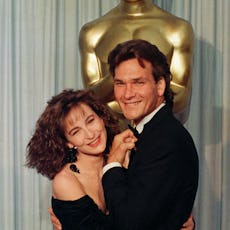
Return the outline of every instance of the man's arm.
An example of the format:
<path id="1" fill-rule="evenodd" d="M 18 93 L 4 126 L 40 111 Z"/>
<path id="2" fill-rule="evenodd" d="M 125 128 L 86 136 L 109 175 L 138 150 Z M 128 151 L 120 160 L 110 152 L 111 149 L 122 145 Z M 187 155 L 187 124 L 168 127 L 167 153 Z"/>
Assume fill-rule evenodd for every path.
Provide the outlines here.
<path id="1" fill-rule="evenodd" d="M 62 227 L 60 222 L 53 212 L 52 208 L 50 207 L 49 206 L 48 211 L 50 215 L 50 221 L 52 222 L 54 229 L 55 230 L 62 230 Z M 192 214 L 188 219 L 183 225 L 181 229 L 182 230 L 194 230 L 195 224 L 195 222 L 192 216 Z"/>

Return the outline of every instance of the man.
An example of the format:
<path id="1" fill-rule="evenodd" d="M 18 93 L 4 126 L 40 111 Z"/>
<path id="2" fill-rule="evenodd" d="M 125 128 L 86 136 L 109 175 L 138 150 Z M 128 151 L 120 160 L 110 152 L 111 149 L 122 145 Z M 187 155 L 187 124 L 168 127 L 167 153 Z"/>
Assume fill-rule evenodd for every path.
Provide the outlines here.
<path id="1" fill-rule="evenodd" d="M 129 229 L 156 229 L 168 229 L 173 230 L 179 229 L 188 218 L 191 212 L 196 194 L 198 183 L 198 158 L 195 146 L 190 135 L 180 122 L 174 117 L 172 112 L 173 102 L 173 94 L 170 88 L 170 70 L 165 56 L 159 51 L 157 47 L 144 40 L 130 40 L 116 46 L 114 50 L 110 53 L 108 60 L 111 74 L 114 79 L 114 95 L 121 108 L 123 113 L 126 118 L 133 121 L 139 134 L 136 146 L 136 150 L 132 152 L 128 169 L 124 170 L 121 166 L 125 157 L 115 150 L 110 152 L 104 171 L 102 180 L 104 192 L 110 214 L 113 218 L 116 229 L 120 229 L 124 230 Z"/>
<path id="2" fill-rule="evenodd" d="M 174 230 L 182 228 L 183 223 L 189 218 L 193 205 L 197 189 L 198 181 L 198 159 L 196 150 L 192 139 L 190 135 L 179 121 L 174 118 L 172 110 L 173 104 L 173 94 L 170 88 L 170 70 L 165 56 L 158 49 L 155 45 L 143 40 L 132 40 L 119 44 L 110 54 L 108 60 L 111 74 L 114 80 L 114 95 L 126 118 L 133 121 L 139 133 L 135 151 L 131 153 L 128 169 L 122 168 L 125 157 L 115 150 L 117 148 L 112 148 L 107 161 L 107 165 L 103 168 L 104 174 L 102 180 L 106 202 L 115 227 L 120 230 L 131 229 L 143 230 L 160 229 L 165 230 L 169 229 Z M 193 229 L 193 223 L 190 218 L 185 230 Z M 57 224 L 56 229 L 61 225 Z M 54 224 L 56 220 L 52 220 Z"/>
<path id="3" fill-rule="evenodd" d="M 114 100 L 113 87 L 113 80 L 109 73 L 107 59 L 109 52 L 119 43 L 132 39 L 144 39 L 155 45 L 164 53 L 167 58 L 172 76 L 171 83 L 172 90 L 174 91 L 174 105 L 173 110 L 179 120 L 183 123 L 187 120 L 188 116 L 191 92 L 192 72 L 193 57 L 194 35 L 192 27 L 189 22 L 170 13 L 160 8 L 150 0 L 120 0 L 118 5 L 102 16 L 97 19 L 87 23 L 81 28 L 79 39 L 79 45 L 81 57 L 81 65 L 83 81 L 85 87 L 91 87 L 113 110 L 117 112 L 116 115 L 122 116 L 120 108 Z"/>

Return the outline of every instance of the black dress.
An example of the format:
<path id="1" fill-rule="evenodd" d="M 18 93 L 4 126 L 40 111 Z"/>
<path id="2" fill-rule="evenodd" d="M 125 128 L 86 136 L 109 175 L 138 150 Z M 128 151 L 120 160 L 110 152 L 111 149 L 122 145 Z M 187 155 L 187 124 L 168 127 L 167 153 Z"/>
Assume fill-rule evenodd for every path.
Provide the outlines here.
<path id="1" fill-rule="evenodd" d="M 52 207 L 55 214 L 61 223 L 62 225 L 62 229 L 65 230 L 112 230 L 113 228 L 108 216 L 103 213 L 98 207 L 92 199 L 87 195 L 86 195 L 81 198 L 77 200 L 73 201 L 64 201 L 56 199 L 52 197 Z"/>

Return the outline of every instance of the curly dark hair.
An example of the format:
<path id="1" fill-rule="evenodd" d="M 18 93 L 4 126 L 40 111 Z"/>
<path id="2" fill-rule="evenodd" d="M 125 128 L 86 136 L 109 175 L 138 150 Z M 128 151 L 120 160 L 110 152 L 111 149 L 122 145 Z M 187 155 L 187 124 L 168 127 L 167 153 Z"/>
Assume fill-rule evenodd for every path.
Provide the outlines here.
<path id="1" fill-rule="evenodd" d="M 64 120 L 72 108 L 76 106 L 80 103 L 84 103 L 90 107 L 99 117 L 103 119 L 107 133 L 107 142 L 105 152 L 107 154 L 111 145 L 115 135 L 120 132 L 118 121 L 107 106 L 101 103 L 91 91 L 87 90 L 78 90 L 68 89 L 61 92 L 61 93 L 51 98 L 51 100 L 47 102 L 47 105 L 37 122 L 34 133 L 27 146 L 26 166 L 30 168 L 36 168 L 37 172 L 47 177 L 52 180 L 57 173 L 61 171 L 65 164 L 65 157 L 68 150 L 67 143 L 64 133 Z"/>
<path id="2" fill-rule="evenodd" d="M 163 77 L 166 83 L 166 88 L 164 94 L 165 100 L 168 105 L 173 106 L 173 93 L 170 88 L 170 84 L 171 78 L 170 68 L 165 55 L 154 45 L 147 41 L 140 39 L 132 39 L 134 40 L 129 40 L 119 44 L 111 51 L 108 57 L 108 61 L 110 73 L 114 78 L 115 72 L 115 68 L 122 62 L 131 59 L 136 58 L 138 61 L 141 67 L 145 67 L 143 60 L 150 62 L 152 66 L 152 74 L 155 81 L 157 82 Z"/>

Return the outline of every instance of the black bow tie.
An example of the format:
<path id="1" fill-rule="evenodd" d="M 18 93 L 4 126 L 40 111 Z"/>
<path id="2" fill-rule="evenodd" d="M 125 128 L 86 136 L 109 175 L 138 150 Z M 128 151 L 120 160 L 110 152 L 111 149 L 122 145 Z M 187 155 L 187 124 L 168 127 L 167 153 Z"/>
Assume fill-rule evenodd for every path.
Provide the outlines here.
<path id="1" fill-rule="evenodd" d="M 138 138 L 140 134 L 139 133 L 136 128 L 135 128 L 130 125 L 128 125 L 129 129 L 133 132 L 136 138 Z"/>

